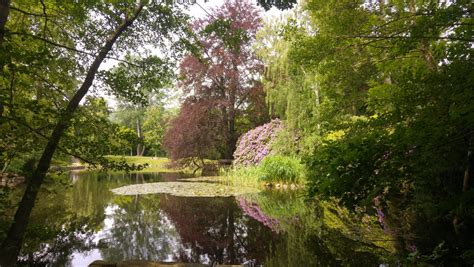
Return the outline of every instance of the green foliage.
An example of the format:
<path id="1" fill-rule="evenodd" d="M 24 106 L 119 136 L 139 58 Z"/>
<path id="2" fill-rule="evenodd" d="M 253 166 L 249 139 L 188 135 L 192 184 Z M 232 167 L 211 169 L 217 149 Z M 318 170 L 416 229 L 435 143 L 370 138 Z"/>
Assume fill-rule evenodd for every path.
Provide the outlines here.
<path id="1" fill-rule="evenodd" d="M 202 35 L 208 37 L 215 35 L 215 38 L 222 40 L 224 47 L 233 51 L 236 53 L 239 53 L 241 44 L 248 42 L 250 38 L 245 30 L 240 28 L 234 29 L 232 27 L 232 19 L 217 19 L 206 26 L 201 32 Z"/>
<path id="2" fill-rule="evenodd" d="M 125 99 L 130 103 L 143 106 L 149 104 L 151 95 L 158 99 L 164 98 L 162 88 L 170 85 L 173 76 L 171 63 L 155 56 L 151 56 L 143 59 L 134 58 L 128 55 L 125 58 L 129 63 L 120 63 L 109 71 L 103 71 L 101 74 L 105 84 L 107 85 L 107 89 L 112 92 L 116 92 L 116 96 L 121 99 Z"/>
<path id="3" fill-rule="evenodd" d="M 0 147 L 0 171 L 31 173 L 27 165 L 35 166 L 56 122 L 65 120 L 64 111 L 82 83 L 87 71 L 100 49 L 125 18 L 130 18 L 138 5 L 137 1 L 90 1 L 78 3 L 62 2 L 45 0 L 36 2 L 24 1 L 11 2 L 12 7 L 5 26 L 5 35 L 0 51 L 0 133 L 2 140 Z M 173 63 L 182 53 L 195 48 L 188 39 L 192 34 L 188 29 L 186 21 L 187 17 L 177 5 L 160 5 L 153 1 L 143 1 L 145 6 L 132 26 L 133 30 L 127 30 L 122 34 L 104 60 L 112 69 L 103 68 L 95 75 L 101 86 L 109 94 L 134 103 L 142 103 L 147 101 L 150 94 L 163 95 L 161 88 L 169 85 L 174 74 L 171 67 Z M 115 127 L 107 121 L 108 114 L 104 100 L 97 97 L 93 97 L 88 100 L 81 102 L 65 138 L 63 137 L 55 155 L 56 159 L 63 160 L 75 154 L 93 161 L 101 156 L 112 152 L 113 134 Z M 161 56 L 152 55 L 146 50 L 129 49 L 144 46 L 151 48 L 160 48 Z"/>
<path id="4" fill-rule="evenodd" d="M 257 52 L 267 66 L 264 82 L 268 102 L 273 112 L 286 120 L 289 130 L 275 146 L 285 154 L 301 156 L 307 168 L 311 195 L 326 198 L 335 197 L 348 207 L 366 207 L 370 212 L 375 197 L 379 197 L 388 226 L 393 228 L 394 234 L 400 241 L 399 250 L 407 254 L 416 245 L 417 259 L 437 264 L 463 262 L 460 251 L 473 249 L 474 243 L 465 241 L 473 236 L 474 211 L 466 208 L 468 199 L 472 199 L 473 161 L 468 155 L 473 153 L 474 129 L 472 42 L 472 20 L 468 1 L 441 3 L 417 1 L 333 1 L 311 0 L 304 3 L 302 12 L 292 14 L 285 20 L 267 23 L 258 36 Z M 289 142 L 296 139 L 298 144 L 294 145 Z"/>
<path id="5" fill-rule="evenodd" d="M 298 155 L 299 149 L 299 144 L 298 140 L 299 136 L 294 132 L 283 127 L 278 133 L 275 137 L 270 144 L 270 148 L 273 153 L 278 155 L 282 155 L 286 156 L 295 157 Z"/>
<path id="6" fill-rule="evenodd" d="M 157 94 L 147 93 L 147 106 L 142 106 L 131 103 L 121 103 L 116 111 L 111 114 L 110 120 L 116 124 L 120 125 L 119 130 L 116 134 L 117 138 L 123 135 L 125 142 L 117 142 L 114 152 L 123 155 L 132 153 L 135 154 L 135 148 L 140 145 L 145 148 L 144 155 L 163 156 L 165 152 L 162 147 L 164 132 L 168 122 L 172 116 L 171 111 L 165 110 L 162 101 L 164 96 Z"/>
<path id="7" fill-rule="evenodd" d="M 158 156 L 156 155 L 164 156 L 165 152 L 162 146 L 163 142 L 164 133 L 166 125 L 166 115 L 164 108 L 159 106 L 151 106 L 146 109 L 144 116 L 143 125 L 143 132 L 145 144 L 148 149 L 148 154 L 151 155 Z"/>
<path id="8" fill-rule="evenodd" d="M 260 172 L 260 179 L 267 182 L 276 182 L 301 183 L 304 179 L 304 167 L 298 159 L 290 157 L 277 155 L 270 155 L 265 157 L 258 167 Z"/>

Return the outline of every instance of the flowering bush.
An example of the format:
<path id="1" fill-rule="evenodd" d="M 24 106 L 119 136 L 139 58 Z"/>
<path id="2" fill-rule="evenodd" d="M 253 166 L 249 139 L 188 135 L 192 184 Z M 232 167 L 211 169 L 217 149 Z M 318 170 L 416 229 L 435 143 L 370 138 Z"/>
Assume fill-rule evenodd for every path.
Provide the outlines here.
<path id="1" fill-rule="evenodd" d="M 234 153 L 234 166 L 245 166 L 256 165 L 261 162 L 264 157 L 270 154 L 271 150 L 270 145 L 277 135 L 283 128 L 282 122 L 278 119 L 275 119 L 270 122 L 261 126 L 255 128 L 242 135 L 238 140 L 237 147 Z"/>

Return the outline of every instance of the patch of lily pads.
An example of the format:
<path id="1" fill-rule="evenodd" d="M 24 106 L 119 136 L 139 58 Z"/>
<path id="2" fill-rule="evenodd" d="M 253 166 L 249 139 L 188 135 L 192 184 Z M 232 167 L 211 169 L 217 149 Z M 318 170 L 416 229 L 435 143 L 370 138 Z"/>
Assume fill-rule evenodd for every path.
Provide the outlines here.
<path id="1" fill-rule="evenodd" d="M 170 194 L 175 196 L 190 197 L 220 197 L 237 196 L 247 194 L 257 193 L 260 191 L 256 188 L 244 187 L 234 187 L 218 183 L 198 182 L 160 182 L 156 183 L 150 183 L 129 185 L 110 190 L 117 195 L 130 195 L 153 194 Z"/>

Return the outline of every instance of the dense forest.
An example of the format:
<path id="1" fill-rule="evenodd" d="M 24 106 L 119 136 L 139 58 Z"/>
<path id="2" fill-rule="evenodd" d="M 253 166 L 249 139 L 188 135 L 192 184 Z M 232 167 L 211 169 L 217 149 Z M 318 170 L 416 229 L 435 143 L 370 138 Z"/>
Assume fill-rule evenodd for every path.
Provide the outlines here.
<path id="1" fill-rule="evenodd" d="M 223 176 L 244 177 L 256 187 L 300 187 L 305 200 L 299 204 L 332 201 L 359 219 L 366 215 L 377 219 L 380 228 L 396 240 L 394 254 L 402 265 L 464 266 L 474 264 L 474 120 L 473 25 L 471 1 L 359 0 L 247 1 L 227 0 L 198 18 L 186 11 L 194 1 L 112 1 L 0 0 L 0 163 L 2 184 L 9 179 L 25 179 L 22 196 L 12 205 L 12 188 L 0 187 L 0 214 L 1 266 L 13 266 L 22 248 L 29 218 L 36 203 L 43 201 L 37 194 L 52 175 L 51 166 L 70 166 L 71 158 L 94 169 L 131 172 L 143 170 L 148 165 L 127 163 L 124 156 L 168 157 L 174 169 L 205 170 L 213 162 L 234 163 Z M 279 15 L 265 15 L 270 8 Z M 111 155 L 122 156 L 120 160 L 111 160 Z"/>

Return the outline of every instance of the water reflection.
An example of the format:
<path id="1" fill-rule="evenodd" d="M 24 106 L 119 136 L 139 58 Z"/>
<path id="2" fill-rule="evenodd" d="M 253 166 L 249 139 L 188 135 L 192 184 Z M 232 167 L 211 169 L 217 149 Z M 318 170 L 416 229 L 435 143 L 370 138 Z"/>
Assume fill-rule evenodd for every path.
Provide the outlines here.
<path id="1" fill-rule="evenodd" d="M 265 226 L 244 214 L 239 208 L 236 203 L 235 198 L 231 197 L 223 198 L 187 198 L 164 195 L 161 198 L 161 206 L 163 210 L 171 219 L 174 223 L 181 238 L 182 246 L 179 251 L 178 260 L 184 262 L 199 262 L 209 264 L 217 263 L 232 264 L 237 264 L 252 260 L 257 263 L 263 263 L 263 260 L 279 237 Z"/>
<path id="2" fill-rule="evenodd" d="M 362 264 L 376 265 L 388 261 L 384 257 L 387 253 L 372 243 L 364 241 L 365 236 L 347 234 L 340 228 L 325 225 L 336 222 L 331 216 L 325 215 L 324 208 L 308 205 L 295 193 L 268 192 L 254 196 L 217 198 L 190 198 L 159 194 L 130 196 L 119 196 L 111 193 L 110 189 L 130 184 L 177 180 L 182 175 L 174 173 L 146 173 L 132 174 L 118 173 L 112 174 L 90 172 L 71 175 L 71 184 L 61 180 L 51 181 L 44 186 L 34 209 L 20 261 L 31 266 L 84 266 L 98 259 L 117 261 L 136 259 L 146 260 L 231 264 L 239 264 L 250 261 L 268 266 L 356 266 Z"/>
<path id="3" fill-rule="evenodd" d="M 159 197 L 155 195 L 148 196 L 124 197 L 119 197 L 115 199 L 115 205 L 109 206 L 108 225 L 105 230 L 99 241 L 101 254 L 104 259 L 114 261 L 121 261 L 131 259 L 153 260 L 160 261 L 169 261 L 173 260 L 179 246 L 179 236 L 173 224 L 161 210 L 159 207 Z"/>

